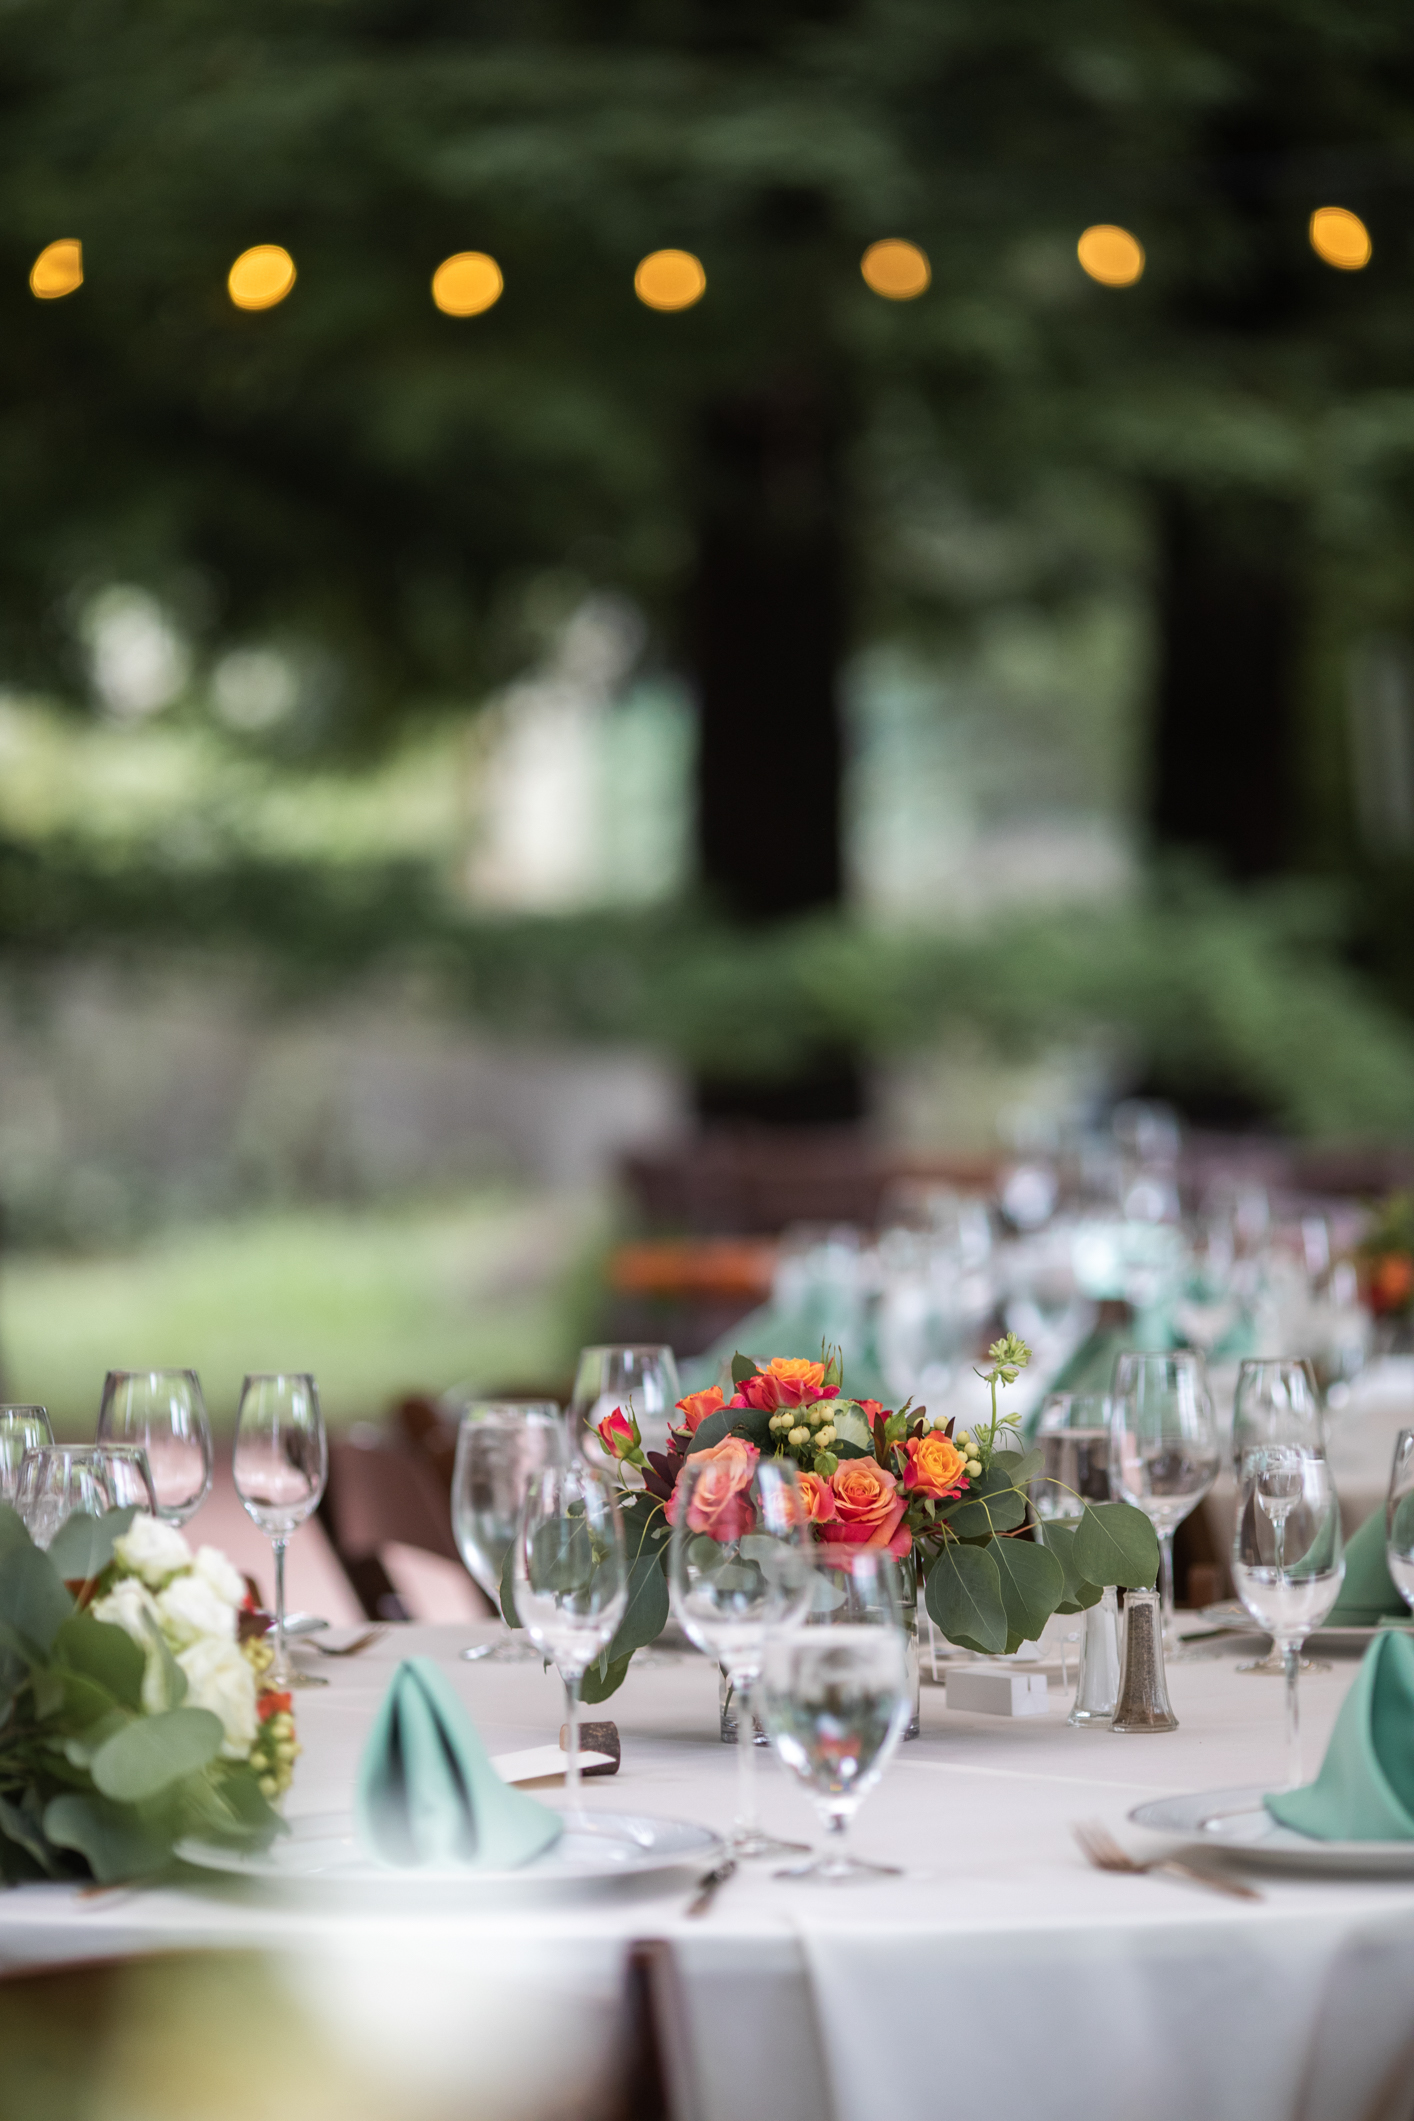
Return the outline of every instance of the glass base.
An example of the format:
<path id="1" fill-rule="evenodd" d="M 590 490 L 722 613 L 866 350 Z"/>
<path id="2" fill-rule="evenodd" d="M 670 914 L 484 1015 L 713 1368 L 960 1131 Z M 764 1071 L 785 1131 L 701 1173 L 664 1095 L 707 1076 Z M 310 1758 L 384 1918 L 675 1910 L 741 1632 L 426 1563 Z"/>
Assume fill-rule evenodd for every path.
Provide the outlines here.
<path id="1" fill-rule="evenodd" d="M 1274 1646 L 1264 1658 L 1251 1660 L 1234 1666 L 1237 1672 L 1247 1675 L 1259 1675 L 1280 1678 L 1284 1677 L 1284 1665 L 1281 1652 Z M 1331 1664 L 1320 1660 L 1303 1657 L 1298 1660 L 1298 1670 L 1301 1674 L 1328 1673 L 1332 1670 Z"/>
<path id="2" fill-rule="evenodd" d="M 1109 1728 L 1113 1723 L 1114 1707 L 1104 1710 L 1090 1710 L 1076 1707 L 1067 1716 L 1067 1724 L 1072 1727 L 1091 1728 Z"/>
<path id="3" fill-rule="evenodd" d="M 327 1686 L 330 1682 L 325 1676 L 303 1672 L 292 1667 L 283 1677 L 273 1682 L 281 1689 L 292 1690 Z"/>
<path id="4" fill-rule="evenodd" d="M 461 1659 L 470 1663 L 485 1661 L 501 1665 L 517 1665 L 540 1664 L 544 1662 L 540 1652 L 527 1642 L 518 1641 L 509 1633 L 492 1643 L 467 1645 L 459 1653 Z"/>
<path id="5" fill-rule="evenodd" d="M 749 1860 L 795 1854 L 811 1854 L 809 1845 L 783 1839 L 772 1835 L 759 1828 L 735 1830 L 729 1838 L 728 1846 L 731 1854 L 740 1859 Z"/>
<path id="6" fill-rule="evenodd" d="M 899 1867 L 873 1863 L 847 1855 L 825 1852 L 817 1855 L 808 1863 L 779 1870 L 773 1875 L 779 1879 L 835 1884 L 864 1883 L 880 1877 L 901 1877 L 906 1874 Z"/>

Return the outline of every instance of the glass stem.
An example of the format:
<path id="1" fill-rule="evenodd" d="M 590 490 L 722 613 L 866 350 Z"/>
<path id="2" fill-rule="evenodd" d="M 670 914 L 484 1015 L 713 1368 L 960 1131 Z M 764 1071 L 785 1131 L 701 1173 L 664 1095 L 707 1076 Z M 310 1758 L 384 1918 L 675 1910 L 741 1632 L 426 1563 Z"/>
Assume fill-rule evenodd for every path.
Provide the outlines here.
<path id="1" fill-rule="evenodd" d="M 287 1538 L 279 1536 L 272 1541 L 275 1561 L 276 1613 L 274 1676 L 283 1684 L 288 1679 L 288 1667 L 285 1628 L 286 1603 L 285 1582 L 285 1561 Z"/>
<path id="2" fill-rule="evenodd" d="M 566 1764 L 565 1769 L 566 1810 L 575 1814 L 580 1808 L 581 1791 L 579 1717 L 579 1694 L 581 1675 L 576 1671 L 562 1673 L 566 1704 L 567 1722 Z"/>
<path id="3" fill-rule="evenodd" d="M 738 1788 L 736 1826 L 743 1836 L 753 1836 L 757 1831 L 755 1769 L 755 1721 L 752 1707 L 750 1675 L 729 1674 L 735 1696 L 737 1715 Z"/>
<path id="4" fill-rule="evenodd" d="M 850 1858 L 848 1852 L 848 1838 L 852 1815 L 849 1811 L 831 1810 L 827 1817 L 827 1837 L 826 1868 L 832 1871 L 843 1871 L 850 1869 Z"/>
<path id="5" fill-rule="evenodd" d="M 1300 1661 L 1300 1645 L 1288 1642 L 1282 1645 L 1282 1660 L 1285 1688 L 1285 1710 L 1287 1753 L 1287 1788 L 1294 1789 L 1301 1785 L 1302 1775 L 1298 1688 Z"/>
<path id="6" fill-rule="evenodd" d="M 1173 1641 L 1175 1601 L 1173 1558 L 1173 1530 L 1160 1532 L 1160 1571 L 1161 1617 L 1163 1634 L 1166 1645 Z"/>

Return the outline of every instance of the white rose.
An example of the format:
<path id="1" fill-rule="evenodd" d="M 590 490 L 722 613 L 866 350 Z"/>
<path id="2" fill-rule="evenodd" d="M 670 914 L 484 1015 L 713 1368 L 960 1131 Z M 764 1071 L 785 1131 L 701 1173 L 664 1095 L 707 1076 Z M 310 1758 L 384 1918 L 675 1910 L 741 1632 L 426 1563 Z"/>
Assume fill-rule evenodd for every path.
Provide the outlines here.
<path id="1" fill-rule="evenodd" d="M 157 1597 L 156 1606 L 164 1632 L 174 1647 L 186 1647 L 205 1637 L 234 1640 L 237 1632 L 235 1609 L 214 1591 L 208 1582 L 194 1572 L 187 1572 L 173 1578 Z"/>
<path id="2" fill-rule="evenodd" d="M 207 1544 L 198 1550 L 193 1566 L 195 1574 L 204 1581 L 216 1596 L 234 1609 L 241 1609 L 246 1596 L 246 1586 L 243 1578 L 221 1551 Z"/>
<path id="3" fill-rule="evenodd" d="M 180 1653 L 176 1661 L 187 1677 L 188 1687 L 184 1705 L 208 1710 L 217 1715 L 226 1734 L 221 1754 L 228 1759 L 247 1759 L 258 1732 L 256 1679 L 250 1664 L 235 1643 L 207 1636 Z"/>
<path id="4" fill-rule="evenodd" d="M 92 1606 L 91 1613 L 95 1621 L 120 1627 L 146 1651 L 151 1645 L 151 1630 L 158 1622 L 158 1607 L 151 1594 L 137 1578 L 125 1578 L 119 1580 L 108 1594 Z"/>
<path id="5" fill-rule="evenodd" d="M 175 1572 L 191 1568 L 192 1556 L 186 1541 L 180 1532 L 156 1518 L 139 1514 L 133 1521 L 128 1531 L 115 1542 L 114 1554 L 121 1566 L 155 1589 L 160 1588 Z"/>

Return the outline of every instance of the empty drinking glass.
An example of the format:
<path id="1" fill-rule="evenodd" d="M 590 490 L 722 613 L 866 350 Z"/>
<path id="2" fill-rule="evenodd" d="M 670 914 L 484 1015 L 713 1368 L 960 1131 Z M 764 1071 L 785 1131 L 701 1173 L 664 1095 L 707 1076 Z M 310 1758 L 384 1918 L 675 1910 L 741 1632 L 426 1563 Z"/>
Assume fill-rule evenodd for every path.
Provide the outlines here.
<path id="1" fill-rule="evenodd" d="M 895 1867 L 865 1862 L 848 1852 L 847 1833 L 861 1802 L 880 1777 L 907 1724 L 911 1702 L 897 1565 L 885 1550 L 830 1543 L 812 1548 L 813 1596 L 802 1619 L 769 1632 L 758 1688 L 762 1721 L 782 1761 L 808 1787 L 829 1835 L 826 1851 L 778 1875 L 837 1883 L 877 1875 L 900 1875 Z"/>
<path id="2" fill-rule="evenodd" d="M 65 1521 L 77 1511 L 100 1517 L 115 1508 L 131 1506 L 155 1515 L 151 1482 L 143 1453 L 135 1448 L 112 1450 L 94 1445 L 56 1445 L 51 1443 L 27 1450 L 19 1470 L 15 1506 L 35 1545 L 47 1549 Z"/>
<path id="3" fill-rule="evenodd" d="M 738 1813 L 731 1844 L 736 1856 L 755 1857 L 800 1851 L 802 1844 L 782 1842 L 760 1830 L 755 1805 L 753 1693 L 760 1673 L 767 1629 L 802 1617 L 811 1597 L 810 1536 L 794 1463 L 783 1459 L 753 1459 L 744 1445 L 736 1473 L 725 1477 L 723 1466 L 702 1455 L 687 1458 L 672 1499 L 674 1521 L 669 1554 L 669 1591 L 673 1615 L 690 1639 L 725 1669 L 737 1703 Z"/>
<path id="4" fill-rule="evenodd" d="M 518 1523 L 513 1551 L 514 1596 L 517 1615 L 538 1647 L 556 1664 L 564 1686 L 568 1727 L 565 1778 L 568 1808 L 577 1814 L 580 1796 L 578 1694 L 585 1673 L 610 1645 L 626 1608 L 628 1584 L 626 1547 L 614 1486 L 605 1474 L 569 1453 L 533 1474 Z"/>
<path id="5" fill-rule="evenodd" d="M 1400 1431 L 1396 1441 L 1386 1504 L 1386 1557 L 1390 1574 L 1406 1605 L 1414 1609 L 1414 1429 L 1406 1428 Z"/>
<path id="6" fill-rule="evenodd" d="M 1232 1561 L 1233 1584 L 1244 1607 L 1281 1652 L 1285 1682 L 1288 1788 L 1302 1781 L 1298 1693 L 1301 1643 L 1327 1617 L 1338 1596 L 1345 1569 L 1338 1501 L 1325 1454 L 1286 1442 L 1256 1446 L 1247 1453 L 1240 1475 Z"/>
<path id="7" fill-rule="evenodd" d="M 1043 1401 L 1035 1443 L 1042 1453 L 1041 1471 L 1030 1485 L 1030 1501 L 1035 1515 L 1042 1520 L 1079 1518 L 1086 1503 L 1110 1500 L 1111 1403 L 1106 1395 L 1053 1392 Z"/>
<path id="8" fill-rule="evenodd" d="M 681 1392 L 673 1351 L 664 1344 L 587 1346 L 581 1351 L 568 1416 L 569 1432 L 592 1464 L 602 1467 L 608 1463 L 595 1429 L 616 1407 L 633 1408 L 645 1449 L 662 1452 L 667 1448 L 669 1426 Z"/>
<path id="9" fill-rule="evenodd" d="M 1221 1455 L 1203 1361 L 1195 1352 L 1153 1353 L 1134 1351 L 1117 1356 L 1111 1398 L 1111 1492 L 1148 1515 L 1159 1537 L 1165 1655 L 1181 1656 L 1173 1635 L 1173 1534 L 1211 1487 L 1219 1469 Z"/>
<path id="10" fill-rule="evenodd" d="M 45 1407 L 18 1403 L 0 1404 L 0 1500 L 14 1505 L 21 1463 L 27 1451 L 53 1442 L 52 1430 Z"/>
<path id="11" fill-rule="evenodd" d="M 324 1685 L 323 1678 L 295 1671 L 288 1661 L 285 1633 L 285 1551 L 292 1533 L 317 1508 L 327 1481 L 327 1444 L 315 1380 L 309 1373 L 247 1374 L 241 1391 L 233 1456 L 234 1486 L 249 1516 L 271 1541 L 275 1559 L 276 1605 L 275 1655 L 271 1678 L 281 1688 Z"/>
<path id="12" fill-rule="evenodd" d="M 564 1424 L 554 1402 L 476 1402 L 467 1406 L 460 1420 L 452 1481 L 451 1512 L 454 1537 L 468 1572 L 502 1614 L 502 1641 L 465 1647 L 460 1653 L 468 1662 L 490 1657 L 499 1662 L 537 1661 L 536 1653 L 518 1643 L 503 1617 L 502 1577 L 530 1480 L 536 1472 L 564 1451 Z"/>
<path id="13" fill-rule="evenodd" d="M 1252 1447 L 1289 1442 L 1303 1448 L 1324 1449 L 1322 1406 L 1310 1361 L 1291 1359 L 1245 1359 L 1241 1364 L 1235 1391 L 1232 1447 L 1233 1467 L 1239 1470 Z"/>
<path id="14" fill-rule="evenodd" d="M 146 1451 L 160 1518 L 178 1527 L 196 1513 L 210 1491 L 213 1472 L 212 1434 L 196 1371 L 182 1370 L 110 1371 L 105 1381 L 97 1427 L 98 1443 L 136 1444 Z"/>

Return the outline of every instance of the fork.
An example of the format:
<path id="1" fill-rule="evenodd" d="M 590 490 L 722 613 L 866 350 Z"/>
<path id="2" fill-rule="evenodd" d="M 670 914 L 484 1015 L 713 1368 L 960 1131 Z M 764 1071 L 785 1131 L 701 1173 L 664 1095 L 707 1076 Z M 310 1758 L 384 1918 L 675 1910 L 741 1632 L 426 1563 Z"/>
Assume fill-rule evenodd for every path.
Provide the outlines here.
<path id="1" fill-rule="evenodd" d="M 707 1913 L 716 1893 L 734 1874 L 737 1868 L 736 1858 L 726 1857 L 697 1881 L 697 1893 L 684 1912 L 689 1917 L 699 1917 Z"/>
<path id="2" fill-rule="evenodd" d="M 1201 1885 L 1232 1897 L 1254 1901 L 1264 1898 L 1255 1888 L 1174 1856 L 1137 1860 L 1127 1854 L 1104 1827 L 1094 1822 L 1076 1822 L 1073 1827 L 1074 1835 L 1086 1858 L 1094 1867 L 1109 1872 L 1130 1875 L 1144 1875 L 1155 1872 Z"/>
<path id="3" fill-rule="evenodd" d="M 376 1626 L 358 1635 L 350 1642 L 342 1646 L 329 1646 L 313 1638 L 300 1646 L 313 1649 L 321 1655 L 338 1658 L 355 1656 L 375 1643 L 387 1632 L 384 1626 Z"/>

